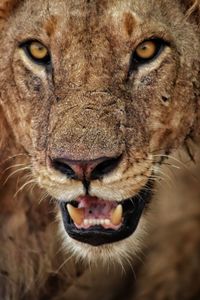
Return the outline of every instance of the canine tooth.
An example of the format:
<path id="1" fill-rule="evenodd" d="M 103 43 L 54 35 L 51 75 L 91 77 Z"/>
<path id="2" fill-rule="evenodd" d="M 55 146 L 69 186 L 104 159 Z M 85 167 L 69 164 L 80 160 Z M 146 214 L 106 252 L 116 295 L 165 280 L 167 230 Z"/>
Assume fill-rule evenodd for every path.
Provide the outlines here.
<path id="1" fill-rule="evenodd" d="M 117 226 L 118 225 L 122 222 L 122 219 L 123 209 L 121 204 L 119 204 L 112 213 L 111 217 L 111 221 L 113 225 Z"/>
<path id="2" fill-rule="evenodd" d="M 70 216 L 74 222 L 75 223 L 78 225 L 81 225 L 82 221 L 83 223 L 84 215 L 84 208 L 76 208 L 70 204 L 67 204 L 67 208 Z"/>

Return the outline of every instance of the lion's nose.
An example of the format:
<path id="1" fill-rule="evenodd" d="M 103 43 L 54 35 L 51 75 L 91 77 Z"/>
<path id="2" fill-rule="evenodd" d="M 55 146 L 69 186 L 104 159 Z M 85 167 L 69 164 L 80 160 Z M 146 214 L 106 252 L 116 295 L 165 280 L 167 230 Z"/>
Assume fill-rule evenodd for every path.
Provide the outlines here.
<path id="1" fill-rule="evenodd" d="M 71 160 L 62 158 L 58 158 L 51 160 L 53 168 L 65 175 L 69 178 L 74 179 L 84 180 L 85 179 L 89 180 L 94 179 L 99 179 L 111 172 L 116 168 L 119 163 L 121 159 L 121 156 L 114 158 L 110 158 L 104 157 L 93 160 L 84 160 L 80 161 L 76 160 Z"/>

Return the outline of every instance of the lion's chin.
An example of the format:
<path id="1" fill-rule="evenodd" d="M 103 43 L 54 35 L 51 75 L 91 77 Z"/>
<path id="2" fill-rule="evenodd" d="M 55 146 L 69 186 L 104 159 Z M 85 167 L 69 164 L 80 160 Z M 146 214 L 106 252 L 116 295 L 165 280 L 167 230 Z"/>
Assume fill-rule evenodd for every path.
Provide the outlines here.
<path id="1" fill-rule="evenodd" d="M 135 232 L 138 226 L 142 213 L 152 197 L 152 190 L 153 186 L 152 181 L 148 181 L 146 185 L 142 188 L 138 194 L 131 198 L 120 202 L 114 201 L 108 201 L 87 195 L 79 198 L 77 200 L 69 202 L 63 201 L 60 204 L 61 215 L 65 231 L 70 238 L 77 241 L 81 244 L 87 244 L 94 247 L 106 245 L 108 246 L 128 238 Z"/>
<path id="2" fill-rule="evenodd" d="M 70 237 L 65 228 L 62 217 L 62 213 L 59 213 L 59 236 L 61 239 L 62 244 L 62 248 L 67 257 L 73 257 L 77 263 L 81 262 L 88 266 L 95 266 L 99 267 L 101 265 L 106 268 L 118 264 L 124 272 L 124 268 L 130 266 L 130 262 L 134 259 L 142 254 L 143 246 L 147 236 L 148 232 L 149 225 L 149 221 L 150 213 L 141 216 L 140 221 L 134 233 L 125 239 L 116 242 L 104 244 L 98 246 L 94 246 L 90 244 L 78 241 L 78 240 Z"/>

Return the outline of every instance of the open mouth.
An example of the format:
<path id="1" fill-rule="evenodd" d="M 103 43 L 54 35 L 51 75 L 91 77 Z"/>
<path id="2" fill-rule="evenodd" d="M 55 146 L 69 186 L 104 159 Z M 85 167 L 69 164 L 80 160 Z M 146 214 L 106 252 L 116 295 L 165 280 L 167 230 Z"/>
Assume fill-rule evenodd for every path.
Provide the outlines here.
<path id="1" fill-rule="evenodd" d="M 93 246 L 97 246 L 105 244 L 117 242 L 130 236 L 136 229 L 143 211 L 146 206 L 150 201 L 153 193 L 153 183 L 149 180 L 146 185 L 142 188 L 138 194 L 133 197 L 120 202 L 114 201 L 108 201 L 87 195 L 80 197 L 74 201 L 68 202 L 62 201 L 60 204 L 64 226 L 66 231 L 70 237 L 81 242 L 89 244 Z"/>

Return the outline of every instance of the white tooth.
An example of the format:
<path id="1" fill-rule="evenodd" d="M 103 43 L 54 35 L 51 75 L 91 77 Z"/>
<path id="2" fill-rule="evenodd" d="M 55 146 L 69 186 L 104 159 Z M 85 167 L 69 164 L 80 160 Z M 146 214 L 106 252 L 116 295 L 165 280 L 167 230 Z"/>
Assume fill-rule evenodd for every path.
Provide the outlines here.
<path id="1" fill-rule="evenodd" d="M 104 222 L 104 219 L 101 219 L 101 223 L 103 226 Z"/>
<path id="2" fill-rule="evenodd" d="M 97 220 L 97 225 L 100 225 L 101 223 L 100 219 Z"/>
<path id="3" fill-rule="evenodd" d="M 88 219 L 84 219 L 84 225 L 88 226 L 87 225 L 89 224 Z"/>
<path id="4" fill-rule="evenodd" d="M 110 225 L 110 220 L 109 219 L 105 219 L 104 223 L 106 224 L 104 225 Z"/>
<path id="5" fill-rule="evenodd" d="M 70 204 L 67 204 L 67 206 L 68 212 L 70 216 L 74 222 L 75 223 L 78 225 L 81 225 L 82 221 L 83 222 L 85 210 L 84 208 L 76 208 Z"/>
<path id="6" fill-rule="evenodd" d="M 91 219 L 88 220 L 90 225 L 94 224 L 93 223 L 93 220 Z"/>
<path id="7" fill-rule="evenodd" d="M 112 213 L 111 216 L 111 220 L 112 224 L 116 226 L 120 224 L 121 224 L 122 220 L 123 210 L 123 208 L 121 204 L 119 204 Z"/>

